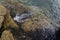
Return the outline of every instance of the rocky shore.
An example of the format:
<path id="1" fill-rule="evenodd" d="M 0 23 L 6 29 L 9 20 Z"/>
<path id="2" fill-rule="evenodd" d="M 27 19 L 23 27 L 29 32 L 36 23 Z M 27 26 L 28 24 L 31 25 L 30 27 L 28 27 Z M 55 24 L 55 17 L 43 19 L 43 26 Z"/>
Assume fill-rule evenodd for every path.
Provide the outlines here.
<path id="1" fill-rule="evenodd" d="M 44 10 L 42 8 L 34 6 L 29 6 L 19 2 L 20 1 L 10 0 L 3 0 L 5 1 L 1 1 L 0 4 L 0 40 L 56 40 L 56 32 L 60 29 L 60 25 L 56 23 L 56 22 L 52 20 L 47 16 L 44 14 Z M 48 9 L 47 11 L 49 12 Z"/>

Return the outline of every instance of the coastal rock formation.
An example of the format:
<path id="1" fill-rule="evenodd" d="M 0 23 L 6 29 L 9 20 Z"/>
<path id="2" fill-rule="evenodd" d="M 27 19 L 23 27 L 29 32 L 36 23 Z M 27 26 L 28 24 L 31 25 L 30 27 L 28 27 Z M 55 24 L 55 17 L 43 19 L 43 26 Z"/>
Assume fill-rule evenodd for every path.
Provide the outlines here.
<path id="1" fill-rule="evenodd" d="M 60 26 L 60 25 L 59 25 L 55 22 L 49 18 L 45 15 L 43 13 L 43 9 L 40 8 L 35 6 L 31 6 L 25 5 L 17 1 L 13 0 L 6 0 L 0 3 L 3 4 L 0 6 L 4 5 L 3 6 L 6 10 L 3 12 L 2 11 L 4 10 L 1 10 L 2 13 L 6 13 L 7 14 L 4 14 L 2 19 L 0 20 L 2 20 L 0 24 L 2 25 L 1 28 L 2 32 L 1 33 L 1 40 L 53 40 L 56 38 L 55 32 L 58 30 L 59 30 Z M 48 10 L 47 9 L 47 11 L 48 11 Z M 5 38 L 6 39 L 4 39 L 4 38 Z"/>

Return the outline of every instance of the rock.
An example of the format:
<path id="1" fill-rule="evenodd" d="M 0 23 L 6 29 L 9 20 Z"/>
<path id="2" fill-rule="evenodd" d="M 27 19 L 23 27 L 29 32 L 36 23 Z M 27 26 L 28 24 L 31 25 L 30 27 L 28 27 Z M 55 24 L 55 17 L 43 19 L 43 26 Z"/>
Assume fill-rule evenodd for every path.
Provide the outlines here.
<path id="1" fill-rule="evenodd" d="M 0 18 L 1 20 L 0 20 L 1 23 L 0 23 L 4 28 L 7 28 L 8 26 L 11 26 L 11 27 L 14 26 L 14 27 L 18 27 L 18 25 L 14 22 L 11 16 L 10 16 L 10 11 L 5 8 L 0 2 Z M 2 23 L 4 23 L 2 24 Z M 15 25 L 15 26 L 14 25 Z"/>
<path id="2" fill-rule="evenodd" d="M 0 29 L 2 25 L 2 23 L 4 20 L 4 16 L 6 13 L 6 8 L 4 8 L 1 4 L 0 2 Z"/>
<path id="3" fill-rule="evenodd" d="M 1 38 L 1 40 L 14 40 L 12 33 L 8 30 L 4 30 L 6 31 L 3 31 Z"/>
<path id="4" fill-rule="evenodd" d="M 8 29 L 8 27 L 13 27 L 13 28 L 16 28 L 18 25 L 14 22 L 14 20 L 11 18 L 11 16 L 10 16 L 10 12 L 12 13 L 12 12 L 15 12 L 16 14 L 18 14 L 17 16 L 19 16 L 19 18 L 16 17 L 19 21 L 15 20 L 16 22 L 20 23 L 20 26 L 19 27 L 21 28 L 18 30 L 18 32 L 16 32 L 17 29 L 14 31 L 14 34 L 15 34 L 14 38 L 15 37 L 15 39 L 17 40 L 17 39 L 20 40 L 21 39 L 21 34 L 23 35 L 22 37 L 24 37 L 22 39 L 26 37 L 28 37 L 27 40 L 30 39 L 30 40 L 46 40 L 47 39 L 47 40 L 53 40 L 55 38 L 55 32 L 57 29 L 60 28 L 60 25 L 57 24 L 57 23 L 54 22 L 54 21 L 48 18 L 47 16 L 44 15 L 43 13 L 41 12 L 42 10 L 39 7 L 35 7 L 35 6 L 26 6 L 18 2 L 14 2 L 13 3 L 11 1 L 6 1 L 2 3 L 8 10 L 7 10 L 7 14 L 5 15 L 5 19 L 4 22 L 3 22 L 4 24 L 3 25 L 4 27 L 7 27 L 5 29 L 7 28 Z M 30 18 L 29 16 L 27 16 L 28 15 L 31 14 Z M 23 21 L 23 22 L 19 22 L 19 21 Z M 22 15 L 24 15 L 23 17 Z M 27 14 L 27 15 L 24 14 Z M 7 4 L 5 5 L 5 4 Z M 19 18 L 21 18 L 19 19 Z M 22 31 L 22 30 L 24 30 Z M 22 33 L 20 34 L 20 33 Z M 16 35 L 16 34 L 18 34 Z M 9 10 L 9 11 L 8 11 Z M 13 10 L 13 11 L 12 10 Z M 13 16 L 13 15 L 12 15 Z M 11 30 L 11 29 L 10 29 Z M 25 34 L 24 33 L 25 33 Z M 23 34 L 24 34 L 24 35 Z M 19 38 L 20 37 L 20 38 Z"/>
<path id="5" fill-rule="evenodd" d="M 4 28 L 5 29 L 10 27 L 14 28 L 18 28 L 18 26 L 14 21 L 10 15 L 9 9 L 8 11 L 7 9 L 7 14 L 6 14 L 4 19 L 6 20 L 3 21 L 3 25 L 2 25 Z"/>
<path id="6" fill-rule="evenodd" d="M 27 7 L 31 10 L 26 10 L 29 11 L 25 13 L 24 11 L 24 13 L 22 12 L 21 14 L 17 15 L 19 17 L 13 17 L 17 19 L 16 20 L 14 20 L 21 24 L 21 27 L 24 32 L 26 32 L 25 35 L 27 36 L 32 40 L 47 40 L 45 39 L 50 40 L 54 40 L 55 36 L 55 30 L 56 32 L 58 28 L 59 31 L 60 26 L 60 25 L 59 25 L 52 20 L 46 16 L 41 12 L 43 10 L 38 7 L 33 6 L 29 6 Z M 25 14 L 29 14 L 27 15 L 31 14 L 30 18 L 29 16 L 25 17 L 24 16 L 22 18 L 22 14 L 23 15 Z M 24 22 L 19 22 L 22 21 Z M 24 18 L 24 19 L 23 20 L 23 18 Z M 21 21 L 21 19 L 22 19 L 22 20 Z M 23 38 L 22 37 L 22 39 L 23 39 Z M 28 38 L 27 37 L 27 39 L 28 39 Z"/>
<path id="7" fill-rule="evenodd" d="M 11 1 L 6 0 L 3 2 L 1 2 L 5 7 L 11 11 L 15 12 L 16 13 L 22 13 L 22 12 L 27 10 L 28 8 L 26 7 L 28 6 L 21 3 L 17 1 L 19 0 L 12 0 L 14 1 L 9 0 Z"/>
<path id="8" fill-rule="evenodd" d="M 2 25 L 2 24 L 4 20 L 4 17 L 2 16 L 0 16 L 0 29 Z"/>
<path id="9" fill-rule="evenodd" d="M 23 23 L 22 23 L 22 28 L 24 31 L 31 31 L 31 30 L 36 30 L 36 29 L 46 28 L 55 31 L 55 29 L 57 29 L 60 26 L 52 20 L 45 16 L 41 11 L 42 11 L 42 9 L 40 9 L 39 7 L 35 7 L 35 6 L 28 6 L 28 7 L 30 10 L 27 10 L 28 12 L 27 13 L 23 13 L 23 11 L 20 16 L 18 16 L 19 14 L 16 17 L 14 17 L 16 20 L 15 21 L 20 22 L 20 21 L 23 21 Z M 25 14 L 30 15 L 30 17 L 29 16 L 26 17 L 21 15 L 25 15 Z M 31 14 L 31 15 L 30 14 Z M 19 18 L 18 18 L 19 17 Z"/>
<path id="10" fill-rule="evenodd" d="M 6 8 L 3 6 L 2 5 L 0 2 L 0 16 L 4 16 L 6 13 Z"/>
<path id="11" fill-rule="evenodd" d="M 18 27 L 18 26 L 14 21 L 10 15 L 10 11 L 7 9 L 1 4 L 0 5 L 0 32 L 1 40 L 14 40 L 13 37 L 13 36 L 9 30 L 10 28 L 17 29 Z M 2 37 L 1 35 L 2 32 Z"/>
<path id="12" fill-rule="evenodd" d="M 6 13 L 6 8 L 3 7 L 5 6 L 2 6 L 1 2 L 0 5 L 0 29 L 4 20 L 4 16 Z"/>

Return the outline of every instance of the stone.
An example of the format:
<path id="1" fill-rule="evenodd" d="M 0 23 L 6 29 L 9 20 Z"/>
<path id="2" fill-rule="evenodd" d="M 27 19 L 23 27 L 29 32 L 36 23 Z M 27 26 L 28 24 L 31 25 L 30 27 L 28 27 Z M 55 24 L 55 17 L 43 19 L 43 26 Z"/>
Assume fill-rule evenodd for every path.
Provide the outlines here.
<path id="1" fill-rule="evenodd" d="M 0 2 L 0 16 L 4 16 L 6 13 L 6 9 Z"/>
<path id="2" fill-rule="evenodd" d="M 2 25 L 2 24 L 4 20 L 4 17 L 2 16 L 0 16 L 0 29 Z"/>
<path id="3" fill-rule="evenodd" d="M 3 31 L 1 38 L 1 40 L 14 40 L 12 33 L 8 30 L 4 30 L 6 31 Z"/>
<path id="4" fill-rule="evenodd" d="M 10 15 L 10 11 L 8 9 L 6 13 L 8 14 L 6 14 L 4 19 L 2 27 L 3 25 L 4 29 L 11 27 L 12 28 L 17 28 L 15 29 L 20 28 L 18 26 L 14 21 Z"/>

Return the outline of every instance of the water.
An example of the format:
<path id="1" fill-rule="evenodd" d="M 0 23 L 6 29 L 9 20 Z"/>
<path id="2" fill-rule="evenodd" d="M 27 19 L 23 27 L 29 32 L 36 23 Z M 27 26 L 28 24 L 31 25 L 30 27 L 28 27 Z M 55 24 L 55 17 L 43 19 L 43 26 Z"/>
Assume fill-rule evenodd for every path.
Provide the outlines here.
<path id="1" fill-rule="evenodd" d="M 23 4 L 27 4 L 27 5 L 33 5 L 33 6 L 36 6 L 41 8 L 44 9 L 44 13 L 45 15 L 57 23 L 60 24 L 60 0 L 29 0 Z M 49 37 L 49 39 L 48 40 L 52 39 L 53 40 L 53 35 L 54 35 L 52 32 L 50 32 L 51 30 L 48 29 L 48 30 L 44 31 L 44 30 L 40 30 L 44 32 L 40 32 L 40 31 L 36 32 L 36 36 L 39 37 L 38 39 L 40 39 L 40 33 L 43 35 L 41 36 L 42 38 L 41 39 L 43 39 L 43 37 L 45 37 L 47 35 L 47 37 L 46 38 L 48 38 Z M 28 14 L 23 14 L 21 16 L 16 16 L 17 19 L 13 18 L 19 22 L 23 22 L 24 21 L 23 19 L 24 19 L 24 17 L 27 17 L 26 15 L 28 15 Z M 33 38 L 33 35 L 35 40 L 35 35 L 34 35 L 35 33 L 33 33 L 32 38 Z M 20 21 L 18 20 L 20 18 L 20 20 L 22 20 L 22 21 Z M 45 36 L 43 36 L 44 34 Z M 37 33 L 39 33 L 37 34 Z M 23 19 L 22 18 L 23 18 Z M 49 31 L 48 31 L 49 30 Z M 31 35 L 30 35 L 31 36 Z M 42 36 L 43 36 L 43 37 Z"/>
<path id="2" fill-rule="evenodd" d="M 60 13 L 60 0 L 52 0 L 52 4 L 53 2 L 52 6 L 53 16 L 54 16 L 53 20 L 57 22 L 59 25 L 60 23 L 60 15 L 59 17 Z"/>
<path id="3" fill-rule="evenodd" d="M 28 5 L 33 5 L 33 6 L 44 7 L 47 8 L 50 7 L 51 4 L 50 4 L 51 3 L 51 0 L 28 0 L 27 2 L 25 2 L 25 4 L 28 4 Z M 24 3 L 24 2 L 23 3 Z"/>
<path id="4" fill-rule="evenodd" d="M 60 24 L 60 0 L 37 0 L 37 1 L 36 0 L 29 0 L 27 3 L 24 3 L 28 5 L 33 5 L 33 6 L 36 6 L 41 8 L 44 9 L 44 13 L 45 15 L 57 23 L 57 24 Z M 53 38 L 53 36 L 51 36 L 52 34 L 49 33 L 51 31 L 47 32 L 47 34 L 46 34 L 46 32 L 43 34 L 43 32 L 42 32 L 43 35 L 45 34 L 44 38 L 47 35 L 48 37 L 47 38 L 49 37 L 49 39 L 48 40 L 53 40 L 52 38 Z M 43 37 L 41 36 L 42 38 L 40 38 L 44 40 Z M 40 37 L 40 33 L 39 33 L 39 37 Z M 37 32 L 38 33 L 38 32 Z M 51 38 L 52 37 L 52 38 Z M 39 39 L 39 38 L 38 38 Z M 47 39 L 46 40 L 47 40 Z"/>
<path id="5" fill-rule="evenodd" d="M 37 6 L 43 8 L 47 8 L 45 9 L 49 10 L 50 14 L 49 12 L 47 16 L 50 15 L 51 20 L 52 19 L 59 24 L 60 24 L 60 15 L 59 17 L 60 13 L 60 0 L 36 0 L 38 1 L 34 0 L 30 0 L 25 4 Z"/>
<path id="6" fill-rule="evenodd" d="M 30 5 L 37 6 L 43 9 L 45 9 L 43 10 L 47 13 L 43 13 L 50 18 L 57 23 L 60 24 L 60 0 L 36 0 L 38 1 L 34 0 L 29 0 L 24 4 Z"/>

